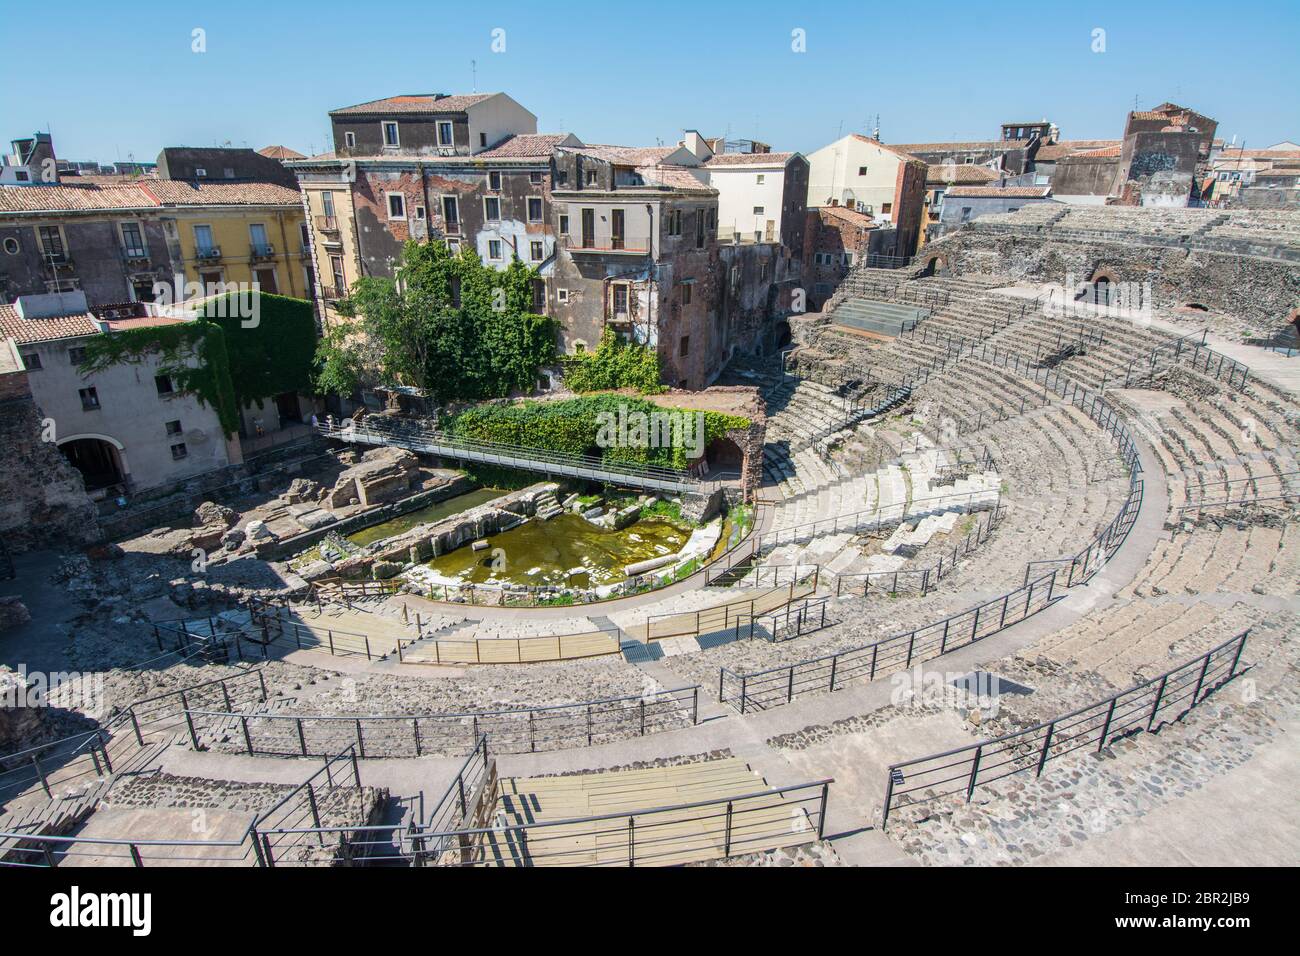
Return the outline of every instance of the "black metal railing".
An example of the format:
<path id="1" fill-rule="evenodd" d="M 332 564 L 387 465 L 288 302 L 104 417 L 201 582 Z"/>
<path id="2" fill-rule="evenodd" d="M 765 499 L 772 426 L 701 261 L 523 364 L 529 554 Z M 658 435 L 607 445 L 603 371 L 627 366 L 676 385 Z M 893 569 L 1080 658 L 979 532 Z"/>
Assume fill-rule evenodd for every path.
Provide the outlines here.
<path id="1" fill-rule="evenodd" d="M 1249 632 L 1243 632 L 1196 658 L 1111 697 L 1014 733 L 941 753 L 893 764 L 888 769 L 881 824 L 883 830 L 893 812 L 962 794 L 968 802 L 977 787 L 987 786 L 1018 773 L 1031 772 L 1039 776 L 1048 762 L 1085 748 L 1100 751 L 1115 740 L 1178 720 L 1235 675 Z"/>
<path id="2" fill-rule="evenodd" d="M 681 804 L 582 817 L 486 827 L 445 830 L 422 827 L 413 836 L 424 846 L 424 865 L 455 867 L 511 866 L 664 866 L 719 859 L 818 841 L 824 838 L 829 785 L 835 781 L 828 779 Z"/>
<path id="3" fill-rule="evenodd" d="M 718 699 L 744 713 L 790 703 L 799 694 L 825 691 L 833 692 L 858 679 L 872 680 L 986 638 L 1047 608 L 1058 598 L 1054 591 L 1057 572 L 1053 569 L 1019 588 L 944 619 L 877 641 L 787 665 L 740 674 L 724 667 L 720 669 Z"/>
<path id="4" fill-rule="evenodd" d="M 1192 516 L 1199 517 L 1205 512 L 1222 511 L 1277 503 L 1288 504 L 1300 501 L 1300 470 L 1282 473 L 1233 479 L 1189 487 L 1189 499 L 1194 494 L 1194 499 L 1177 509 L 1178 518 Z"/>
<path id="5" fill-rule="evenodd" d="M 412 757 L 463 752 L 484 734 L 490 734 L 496 752 L 525 753 L 584 746 L 695 725 L 699 716 L 698 685 L 646 694 L 573 703 L 464 713 L 342 716 L 200 710 L 186 711 L 185 718 L 192 728 L 217 727 L 230 734 L 239 750 L 250 755 L 293 756 L 325 756 L 346 746 L 355 746 L 359 757 Z M 191 741 L 197 749 L 208 745 L 202 733 L 196 732 Z"/>

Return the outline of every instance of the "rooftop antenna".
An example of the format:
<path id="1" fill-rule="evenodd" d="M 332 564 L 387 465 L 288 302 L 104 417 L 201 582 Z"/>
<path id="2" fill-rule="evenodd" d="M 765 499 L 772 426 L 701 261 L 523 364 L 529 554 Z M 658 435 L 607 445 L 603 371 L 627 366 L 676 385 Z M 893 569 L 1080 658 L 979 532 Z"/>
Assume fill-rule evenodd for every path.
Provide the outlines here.
<path id="1" fill-rule="evenodd" d="M 476 66 L 476 60 L 472 59 L 471 61 L 472 79 L 472 92 L 477 93 Z"/>

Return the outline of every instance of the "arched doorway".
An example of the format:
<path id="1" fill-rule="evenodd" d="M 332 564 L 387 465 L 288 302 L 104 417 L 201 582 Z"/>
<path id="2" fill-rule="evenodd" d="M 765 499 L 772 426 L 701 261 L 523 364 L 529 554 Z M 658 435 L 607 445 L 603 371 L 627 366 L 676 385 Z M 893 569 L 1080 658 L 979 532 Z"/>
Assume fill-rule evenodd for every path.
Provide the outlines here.
<path id="1" fill-rule="evenodd" d="M 792 342 L 792 334 L 789 322 L 786 320 L 782 320 L 777 323 L 775 328 L 776 338 L 776 347 L 777 351 L 782 351 L 788 348 Z"/>
<path id="2" fill-rule="evenodd" d="M 729 472 L 741 472 L 744 461 L 744 453 L 734 440 L 724 436 L 715 439 L 706 446 L 704 458 L 707 464 L 708 473 L 713 473 L 718 471 Z"/>
<path id="3" fill-rule="evenodd" d="M 101 436 L 79 436 L 60 442 L 59 448 L 68 460 L 82 475 L 88 492 L 124 485 L 127 474 L 122 457 L 120 444 Z"/>
<path id="4" fill-rule="evenodd" d="M 936 255 L 927 260 L 921 272 L 919 277 L 943 276 L 949 274 L 949 268 L 947 258 L 941 255 Z"/>

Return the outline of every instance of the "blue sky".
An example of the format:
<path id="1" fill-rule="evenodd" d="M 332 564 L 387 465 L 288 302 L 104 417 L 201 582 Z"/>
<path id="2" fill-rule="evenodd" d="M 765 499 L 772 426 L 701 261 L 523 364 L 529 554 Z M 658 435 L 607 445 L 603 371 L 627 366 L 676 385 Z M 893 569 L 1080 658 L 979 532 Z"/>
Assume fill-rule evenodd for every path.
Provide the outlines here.
<path id="1" fill-rule="evenodd" d="M 538 116 L 541 131 L 571 130 L 587 141 L 644 145 L 676 141 L 684 128 L 768 141 L 778 148 L 810 152 L 846 131 L 866 131 L 878 113 L 885 142 L 996 138 L 999 122 L 1050 118 L 1068 138 L 1116 138 L 1136 96 L 1143 109 L 1170 99 L 1219 119 L 1219 135 L 1259 147 L 1300 136 L 1300 2 L 1265 0 L 1240 7 L 1196 0 L 1026 4 L 1016 8 L 983 3 L 677 2 L 619 4 L 395 2 L 236 0 L 194 13 L 154 0 L 118 5 L 75 0 L 53 7 L 9 2 L 0 22 L 0 63 L 5 64 L 0 136 L 4 140 L 50 128 L 61 158 L 152 160 L 163 145 L 287 145 L 305 152 L 327 149 L 327 110 L 395 93 L 468 92 L 474 83 L 470 60 L 477 62 L 477 90 L 505 90 Z M 193 29 L 206 30 L 206 53 L 191 52 Z M 791 51 L 794 29 L 806 31 L 806 53 Z M 505 52 L 490 49 L 495 28 L 505 30 Z M 1093 30 L 1105 30 L 1105 52 L 1093 53 Z"/>

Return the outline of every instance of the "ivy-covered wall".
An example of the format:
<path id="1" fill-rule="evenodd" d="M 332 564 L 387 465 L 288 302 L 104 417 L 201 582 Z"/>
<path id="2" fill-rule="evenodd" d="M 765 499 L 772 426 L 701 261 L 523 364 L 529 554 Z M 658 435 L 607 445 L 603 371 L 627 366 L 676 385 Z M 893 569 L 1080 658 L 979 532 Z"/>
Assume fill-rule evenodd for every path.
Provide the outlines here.
<path id="1" fill-rule="evenodd" d="M 442 426 L 459 437 L 545 449 L 572 454 L 598 455 L 605 461 L 652 465 L 681 469 L 689 463 L 691 449 L 679 446 L 659 447 L 635 443 L 639 416 L 678 411 L 640 398 L 614 394 L 603 394 L 553 401 L 528 401 L 477 406 L 450 418 Z M 701 412 L 704 428 L 701 448 L 730 431 L 750 428 L 750 419 L 709 411 Z M 629 443 L 607 441 L 610 420 L 632 423 L 620 436 L 634 439 Z M 683 410 L 680 415 L 695 416 L 695 411 Z"/>

